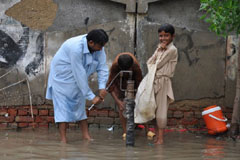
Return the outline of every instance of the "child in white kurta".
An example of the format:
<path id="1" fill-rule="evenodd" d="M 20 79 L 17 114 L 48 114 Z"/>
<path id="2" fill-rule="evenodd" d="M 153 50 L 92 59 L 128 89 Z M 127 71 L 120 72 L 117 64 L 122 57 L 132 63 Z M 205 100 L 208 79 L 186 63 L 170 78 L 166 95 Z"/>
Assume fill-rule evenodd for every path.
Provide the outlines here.
<path id="1" fill-rule="evenodd" d="M 173 89 L 172 88 L 171 78 L 173 77 L 178 58 L 177 49 L 173 44 L 174 33 L 174 29 L 172 25 L 168 24 L 163 24 L 158 30 L 160 43 L 159 43 L 158 47 L 151 58 L 149 59 L 147 63 L 150 64 L 157 64 L 153 86 L 155 95 L 156 105 L 157 105 L 156 112 L 156 123 L 155 127 L 156 131 L 156 138 L 155 143 L 158 144 L 162 144 L 163 142 L 163 129 L 166 127 L 167 123 L 167 113 L 169 104 L 174 101 Z"/>

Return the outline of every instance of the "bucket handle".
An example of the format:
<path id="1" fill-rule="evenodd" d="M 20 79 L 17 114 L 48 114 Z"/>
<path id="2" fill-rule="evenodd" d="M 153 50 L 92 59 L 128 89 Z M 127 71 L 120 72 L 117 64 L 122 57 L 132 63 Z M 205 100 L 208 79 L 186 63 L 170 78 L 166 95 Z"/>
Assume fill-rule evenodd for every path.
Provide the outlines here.
<path id="1" fill-rule="evenodd" d="M 214 116 L 210 114 L 209 113 L 209 117 L 210 117 L 219 121 L 226 122 L 227 120 L 227 118 L 225 116 L 224 119 L 221 119 Z"/>

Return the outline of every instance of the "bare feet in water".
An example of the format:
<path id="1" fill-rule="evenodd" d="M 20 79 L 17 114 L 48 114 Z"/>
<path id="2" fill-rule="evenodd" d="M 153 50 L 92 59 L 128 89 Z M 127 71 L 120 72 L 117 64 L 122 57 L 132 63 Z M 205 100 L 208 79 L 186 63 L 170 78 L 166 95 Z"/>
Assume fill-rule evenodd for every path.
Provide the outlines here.
<path id="1" fill-rule="evenodd" d="M 163 144 L 163 140 L 159 140 L 159 139 L 153 142 L 155 143 L 153 144 L 158 145 L 162 145 Z"/>
<path id="2" fill-rule="evenodd" d="M 94 140 L 87 134 L 88 135 L 84 135 L 82 136 L 83 140 L 92 141 Z"/>
<path id="3" fill-rule="evenodd" d="M 156 136 L 154 141 L 153 141 L 155 145 L 159 145 L 163 144 L 163 139 L 159 138 Z"/>
<path id="4" fill-rule="evenodd" d="M 67 139 L 66 138 L 62 138 L 61 141 L 61 143 L 66 144 L 67 143 Z"/>

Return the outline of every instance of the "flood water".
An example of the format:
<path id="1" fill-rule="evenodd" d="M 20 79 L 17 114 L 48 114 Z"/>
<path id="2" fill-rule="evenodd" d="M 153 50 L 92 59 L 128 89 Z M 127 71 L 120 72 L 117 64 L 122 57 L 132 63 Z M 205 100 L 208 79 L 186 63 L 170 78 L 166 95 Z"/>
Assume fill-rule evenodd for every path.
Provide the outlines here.
<path id="1" fill-rule="evenodd" d="M 156 146 L 144 136 L 144 131 L 136 130 L 135 147 L 127 147 L 121 137 L 122 131 L 118 129 L 110 132 L 106 129 L 90 129 L 90 132 L 94 140 L 90 142 L 81 140 L 81 129 L 68 130 L 67 135 L 69 143 L 67 144 L 63 144 L 59 143 L 59 136 L 57 128 L 52 129 L 26 129 L 18 131 L 16 130 L 0 130 L 0 160 L 86 160 L 122 160 L 120 159 L 129 160 L 136 160 L 140 159 L 147 160 L 224 160 L 240 160 L 240 140 L 234 141 L 225 137 L 219 137 L 209 136 L 205 134 L 173 131 L 165 133 L 165 141 L 163 145 Z"/>

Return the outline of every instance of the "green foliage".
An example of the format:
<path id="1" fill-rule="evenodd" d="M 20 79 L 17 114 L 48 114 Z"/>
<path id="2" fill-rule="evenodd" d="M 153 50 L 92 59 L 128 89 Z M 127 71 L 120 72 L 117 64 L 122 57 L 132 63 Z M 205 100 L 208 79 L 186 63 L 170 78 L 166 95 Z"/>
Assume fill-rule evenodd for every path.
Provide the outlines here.
<path id="1" fill-rule="evenodd" d="M 225 36 L 230 34 L 233 33 L 238 35 L 240 32 L 240 0 L 200 0 L 201 4 L 200 9 L 200 11 L 204 11 L 204 15 L 200 18 L 203 20 L 210 24 L 209 30 L 214 31 L 217 35 Z"/>

